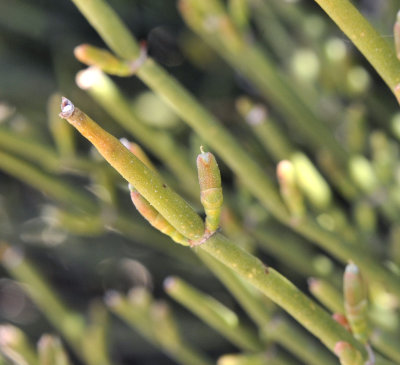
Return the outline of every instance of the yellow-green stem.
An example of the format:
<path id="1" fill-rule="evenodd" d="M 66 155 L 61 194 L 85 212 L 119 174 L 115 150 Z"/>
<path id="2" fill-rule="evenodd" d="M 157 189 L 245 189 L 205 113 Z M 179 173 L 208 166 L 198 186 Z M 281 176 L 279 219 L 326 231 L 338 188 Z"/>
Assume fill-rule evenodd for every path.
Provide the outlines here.
<path id="1" fill-rule="evenodd" d="M 367 59 L 389 87 L 396 97 L 399 97 L 400 90 L 396 90 L 396 86 L 400 85 L 400 63 L 396 56 L 394 50 L 359 11 L 347 0 L 315 0 L 321 7 L 350 39 L 354 44 Z"/>

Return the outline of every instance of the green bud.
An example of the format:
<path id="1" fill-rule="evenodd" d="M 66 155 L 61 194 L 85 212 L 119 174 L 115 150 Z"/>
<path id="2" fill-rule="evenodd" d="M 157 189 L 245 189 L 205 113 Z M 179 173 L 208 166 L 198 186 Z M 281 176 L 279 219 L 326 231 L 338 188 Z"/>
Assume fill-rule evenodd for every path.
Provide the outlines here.
<path id="1" fill-rule="evenodd" d="M 335 354 L 339 357 L 340 363 L 342 365 L 363 365 L 363 361 L 361 353 L 348 343 L 343 341 L 341 341 L 336 343 L 334 350 Z"/>
<path id="2" fill-rule="evenodd" d="M 223 197 L 221 183 L 221 177 L 219 167 L 213 154 L 209 152 L 205 152 L 201 149 L 202 153 L 198 155 L 197 160 L 198 177 L 199 181 L 201 196 L 201 202 L 205 210 L 206 216 L 206 232 L 211 233 L 215 232 L 219 227 Z"/>
<path id="3" fill-rule="evenodd" d="M 304 202 L 302 193 L 299 189 L 296 179 L 296 172 L 294 167 L 292 163 L 287 160 L 282 160 L 277 166 L 277 175 L 280 187 L 280 191 L 281 195 L 293 218 L 300 218 L 304 216 L 305 210 Z"/>
<path id="4" fill-rule="evenodd" d="M 188 245 L 188 240 L 171 225 L 155 208 L 151 206 L 149 202 L 131 185 L 129 185 L 130 193 L 132 201 L 136 208 L 143 217 L 154 227 L 161 232 L 171 237 L 174 241 L 183 245 Z"/>
<path id="5" fill-rule="evenodd" d="M 367 317 L 367 308 L 368 304 L 367 297 L 367 290 L 366 285 L 359 269 L 354 263 L 349 263 L 346 267 L 344 277 L 344 291 L 345 309 L 346 315 L 355 338 L 366 345 L 369 335 L 369 327 Z"/>

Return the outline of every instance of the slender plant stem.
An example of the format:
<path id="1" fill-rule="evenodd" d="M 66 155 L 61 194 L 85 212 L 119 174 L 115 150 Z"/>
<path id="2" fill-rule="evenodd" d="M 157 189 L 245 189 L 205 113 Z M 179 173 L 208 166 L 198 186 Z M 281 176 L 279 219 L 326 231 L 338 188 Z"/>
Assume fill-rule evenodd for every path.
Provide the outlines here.
<path id="1" fill-rule="evenodd" d="M 205 250 L 252 284 L 288 312 L 314 334 L 333 351 L 335 344 L 342 340 L 352 344 L 365 354 L 365 349 L 342 327 L 331 319 L 329 315 L 303 294 L 290 282 L 274 270 L 263 265 L 260 260 L 242 250 L 222 235 L 218 233 L 208 238 L 205 243 L 198 246 Z M 65 118 L 93 143 L 106 160 L 123 176 L 172 224 L 178 228 L 188 237 L 195 239 L 204 232 L 204 226 L 198 215 L 173 191 L 165 188 L 159 178 L 133 155 L 116 139 L 101 128 L 85 114 L 76 108 L 69 100 L 63 99 L 61 116 Z M 391 288 L 399 293 L 400 289 L 396 277 L 390 275 L 360 250 L 357 254 L 357 262 L 361 261 L 366 268 L 373 269 L 369 271 L 373 280 L 374 276 L 390 280 Z M 338 255 L 353 254 L 353 248 L 340 241 L 335 241 L 342 246 L 335 246 L 335 251 Z M 317 230 L 307 221 L 298 226 L 308 234 L 316 234 Z M 329 236 L 324 240 L 324 244 L 329 244 L 333 236 L 329 233 L 325 234 Z M 310 233 L 306 229 L 312 229 Z"/>
<path id="2" fill-rule="evenodd" d="M 227 15 L 223 12 L 219 14 L 213 13 L 213 9 L 200 10 L 202 1 L 196 0 L 181 0 L 181 13 L 190 27 L 199 34 L 230 64 L 250 79 L 263 94 L 271 101 L 271 105 L 278 107 L 279 112 L 283 113 L 289 123 L 303 134 L 318 149 L 327 149 L 343 163 L 347 162 L 348 156 L 346 152 L 327 127 L 317 117 L 310 107 L 304 103 L 300 92 L 295 91 L 290 80 L 276 68 L 265 52 L 259 46 L 250 44 L 246 40 L 244 36 L 238 35 L 240 47 L 233 47 L 229 39 L 219 28 L 211 32 L 205 25 L 207 18 Z M 214 0 L 211 2 L 220 5 L 220 1 Z"/>
<path id="3" fill-rule="evenodd" d="M 129 60 L 136 58 L 139 54 L 139 45 L 133 38 L 127 27 L 123 24 L 118 16 L 112 8 L 103 0 L 72 0 L 89 22 L 97 31 L 111 49 L 122 58 Z"/>
<path id="4" fill-rule="evenodd" d="M 305 236 L 342 260 L 346 262 L 351 258 L 368 275 L 370 279 L 385 282 L 389 289 L 400 296 L 400 284 L 396 277 L 378 264 L 364 252 L 345 242 L 338 236 L 321 228 L 318 224 L 311 219 L 306 219 L 294 227 L 290 217 L 275 188 L 264 172 L 258 165 L 240 146 L 231 134 L 226 131 L 211 114 L 200 105 L 195 98 L 151 59 L 147 59 L 138 71 L 138 76 L 164 99 L 168 105 L 180 115 L 224 160 L 238 176 L 242 177 L 243 181 L 249 189 L 275 217 L 284 223 L 291 226 L 297 231 Z M 93 16 L 93 14 L 86 14 L 86 16 Z M 124 53 L 121 49 L 119 55 Z M 82 0 L 74 0 L 77 2 Z"/>
<path id="5" fill-rule="evenodd" d="M 212 256 L 202 250 L 196 250 L 202 260 L 223 283 L 234 296 L 249 315 L 265 334 L 266 338 L 275 342 L 289 350 L 298 358 L 307 363 L 317 365 L 323 363 L 332 365 L 336 363 L 332 357 L 318 344 L 302 329 L 296 327 L 282 316 L 277 323 L 277 319 L 272 319 L 272 313 L 276 308 L 272 307 L 267 298 L 253 288 L 233 271 Z M 272 332 L 270 327 L 278 329 L 273 325 L 279 323 L 279 329 Z"/>
<path id="6" fill-rule="evenodd" d="M 22 137 L 8 129 L 0 127 L 0 142 L 1 148 L 30 161 L 37 163 L 44 169 L 50 172 L 57 173 L 69 171 L 76 171 L 81 173 L 93 170 L 93 163 L 85 159 L 72 156 L 64 157 L 59 157 L 53 149 L 49 146 L 44 145 L 34 140 Z"/>
<path id="7" fill-rule="evenodd" d="M 0 167 L 6 172 L 41 191 L 51 196 L 55 200 L 75 209 L 82 209 L 88 212 L 93 212 L 97 210 L 95 203 L 89 196 L 82 191 L 82 192 L 57 179 L 52 176 L 48 175 L 26 162 L 0 151 Z"/>
<path id="8" fill-rule="evenodd" d="M 400 90 L 396 90 L 396 86 L 400 85 L 400 63 L 396 56 L 394 50 L 358 10 L 347 0 L 338 0 L 334 1 L 328 0 L 315 0 L 321 7 L 350 39 L 354 44 L 367 59 L 389 87 L 396 97 L 399 97 Z"/>
<path id="9" fill-rule="evenodd" d="M 203 250 L 197 250 L 197 254 L 210 270 L 212 271 L 234 296 L 241 305 L 257 325 L 262 328 L 264 326 L 271 320 L 273 311 L 275 310 L 275 305 L 267 298 L 257 291 L 228 267 Z"/>
<path id="10" fill-rule="evenodd" d="M 140 298 L 133 301 L 117 293 L 111 293 L 106 298 L 106 303 L 110 309 L 130 326 L 137 330 L 147 341 L 158 347 L 172 358 L 181 364 L 206 365 L 211 365 L 211 361 L 178 337 L 173 343 L 168 339 L 169 335 L 164 326 L 160 326 L 160 323 L 155 323 L 151 320 L 150 315 L 151 298 Z"/>
<path id="11" fill-rule="evenodd" d="M 28 292 L 34 301 L 44 314 L 51 322 L 66 338 L 77 353 L 81 354 L 80 340 L 84 329 L 84 323 L 83 318 L 65 307 L 62 301 L 56 296 L 49 283 L 44 279 L 33 265 L 19 252 L 5 243 L 1 241 L 1 263 L 13 277 L 17 279 L 22 283 L 27 284 Z"/>
<path id="12" fill-rule="evenodd" d="M 325 276 L 317 270 L 313 264 L 315 260 L 316 256 L 311 247 L 306 245 L 306 242 L 297 236 L 288 232 L 279 233 L 274 227 L 269 227 L 265 229 L 255 229 L 251 233 L 256 239 L 258 244 L 261 248 L 280 260 L 283 263 L 289 267 L 306 276 Z M 325 274 L 333 282 L 337 284 L 342 282 L 342 275 L 336 270 L 331 270 Z M 282 242 L 286 242 L 283 245 Z"/>
<path id="13" fill-rule="evenodd" d="M 300 291 L 290 282 L 276 271 L 266 266 L 257 258 L 246 252 L 231 242 L 221 234 L 217 233 L 211 237 L 203 244 L 197 248 L 204 250 L 233 270 L 293 316 L 297 320 L 306 328 L 316 336 L 333 352 L 335 344 L 340 341 L 346 341 L 359 350 L 365 356 L 366 352 L 362 344 L 357 341 L 352 335 L 339 324 L 334 321 L 327 312 L 317 305 Z M 378 358 L 376 364 L 392 364 L 391 362 Z"/>
<path id="14" fill-rule="evenodd" d="M 110 78 L 99 70 L 94 70 L 90 69 L 82 72 L 91 74 L 90 76 L 93 80 L 92 84 L 85 87 L 91 96 L 125 129 L 134 136 L 150 151 L 165 164 L 174 175 L 180 180 L 181 184 L 190 195 L 192 197 L 198 198 L 199 192 L 195 170 L 189 163 L 186 151 L 176 143 L 176 141 L 166 132 L 149 127 L 137 117 L 129 103 L 117 86 Z M 78 80 L 82 77 L 78 76 Z"/>
<path id="15" fill-rule="evenodd" d="M 196 212 L 178 194 L 165 184 L 158 174 L 150 169 L 144 164 L 134 155 L 118 140 L 99 126 L 89 117 L 67 99 L 63 98 L 62 109 L 60 116 L 67 120 L 72 125 L 97 148 L 99 152 L 128 182 L 132 184 L 145 199 L 150 202 L 157 211 L 173 226 L 181 233 L 190 239 L 195 240 L 199 239 L 203 236 L 204 230 L 204 226 L 203 222 Z"/>
<path id="16" fill-rule="evenodd" d="M 322 279 L 316 278 L 310 278 L 308 282 L 310 291 L 319 302 L 324 305 L 327 309 L 333 313 L 339 313 L 343 314 L 345 313 L 343 300 L 343 296 L 340 290 L 332 285 L 327 281 Z"/>
<path id="17" fill-rule="evenodd" d="M 243 350 L 252 351 L 259 351 L 263 349 L 263 345 L 258 338 L 256 334 L 241 324 L 238 317 L 235 313 L 213 298 L 201 292 L 177 277 L 170 277 L 165 280 L 164 287 L 166 291 L 170 296 L 183 305 L 189 310 L 195 314 L 211 327 L 215 329 L 231 342 Z"/>
<path id="18" fill-rule="evenodd" d="M 305 336 L 301 329 L 294 325 L 291 325 L 284 317 L 277 317 L 272 320 L 269 323 L 263 330 L 263 331 L 267 337 L 275 341 L 297 356 L 302 361 L 307 364 L 313 365 L 328 364 L 332 365 L 337 364 L 337 359 L 327 352 L 322 351 L 319 344 L 314 341 L 316 340 Z"/>

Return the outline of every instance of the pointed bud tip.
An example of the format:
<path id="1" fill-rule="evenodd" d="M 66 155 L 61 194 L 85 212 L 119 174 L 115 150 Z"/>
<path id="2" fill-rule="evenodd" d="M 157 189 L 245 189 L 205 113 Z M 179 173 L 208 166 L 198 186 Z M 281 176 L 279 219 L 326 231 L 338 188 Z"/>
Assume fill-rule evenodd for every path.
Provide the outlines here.
<path id="1" fill-rule="evenodd" d="M 285 178 L 288 174 L 292 174 L 294 170 L 293 163 L 288 160 L 283 160 L 279 162 L 276 169 L 277 176 L 279 180 L 285 179 Z"/>
<path id="2" fill-rule="evenodd" d="M 74 51 L 74 56 L 80 61 L 84 58 L 86 51 L 86 50 L 88 47 L 88 45 L 87 44 L 83 44 L 75 47 L 73 53 Z"/>
<path id="3" fill-rule="evenodd" d="M 75 108 L 72 102 L 68 99 L 64 97 L 62 97 L 61 108 L 61 112 L 59 115 L 60 117 L 65 119 L 70 117 L 73 113 Z"/>

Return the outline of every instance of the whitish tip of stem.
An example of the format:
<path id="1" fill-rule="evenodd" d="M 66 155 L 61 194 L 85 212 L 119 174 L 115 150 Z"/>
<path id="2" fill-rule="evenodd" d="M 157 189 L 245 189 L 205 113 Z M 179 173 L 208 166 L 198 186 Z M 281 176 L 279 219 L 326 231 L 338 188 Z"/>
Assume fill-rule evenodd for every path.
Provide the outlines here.
<path id="1" fill-rule="evenodd" d="M 267 118 L 267 112 L 265 108 L 261 105 L 255 105 L 249 112 L 246 117 L 246 120 L 248 124 L 253 125 L 258 125 L 264 123 Z"/>
<path id="2" fill-rule="evenodd" d="M 65 119 L 70 117 L 73 113 L 75 108 L 72 102 L 68 99 L 64 97 L 62 97 L 61 108 L 61 112 L 59 115 L 60 117 Z"/>
<path id="3" fill-rule="evenodd" d="M 84 55 L 88 46 L 87 44 L 83 44 L 74 48 L 74 55 L 80 62 L 84 57 Z"/>
<path id="4" fill-rule="evenodd" d="M 288 160 L 283 160 L 278 163 L 277 168 L 276 170 L 278 179 L 283 180 L 287 177 L 287 175 L 293 172 L 293 164 Z"/>
<path id="5" fill-rule="evenodd" d="M 8 268 L 13 268 L 18 266 L 22 261 L 24 257 L 24 256 L 21 250 L 17 248 L 13 247 L 10 247 L 6 248 L 2 255 L 1 259 L 3 264 Z"/>
<path id="6" fill-rule="evenodd" d="M 76 76 L 75 81 L 78 87 L 82 89 L 83 90 L 87 90 L 94 86 L 97 82 L 98 83 L 102 76 L 102 71 L 98 68 L 94 66 L 91 66 L 86 69 L 79 71 Z"/>
<path id="7" fill-rule="evenodd" d="M 52 335 L 47 334 L 43 334 L 45 335 L 42 335 L 37 344 L 39 350 L 43 350 L 46 348 L 47 348 L 52 345 L 60 346 L 60 342 L 59 338 Z"/>
<path id="8" fill-rule="evenodd" d="M 200 149 L 201 153 L 204 154 L 205 152 L 204 153 L 204 148 L 201 144 Z"/>
<path id="9" fill-rule="evenodd" d="M 313 277 L 309 277 L 311 278 L 308 278 L 307 282 L 310 290 L 312 290 L 317 286 L 319 285 L 320 281 L 317 279 Z"/>
<path id="10" fill-rule="evenodd" d="M 114 290 L 110 290 L 106 292 L 104 296 L 104 301 L 106 305 L 110 307 L 114 307 L 118 305 L 119 302 L 120 304 L 121 298 L 121 294 Z"/>
<path id="11" fill-rule="evenodd" d="M 397 22 L 400 22 L 400 9 L 397 13 L 397 20 L 396 18 Z"/>
<path id="12" fill-rule="evenodd" d="M 130 303 L 137 306 L 144 306 L 149 305 L 151 301 L 151 297 L 148 290 L 144 287 L 135 287 L 131 289 L 130 289 L 127 295 L 127 297 Z"/>
<path id="13" fill-rule="evenodd" d="M 346 267 L 345 271 L 349 273 L 359 274 L 359 270 L 358 266 L 351 261 L 349 261 L 348 265 Z"/>
<path id="14" fill-rule="evenodd" d="M 165 291 L 168 292 L 171 290 L 172 290 L 176 283 L 176 278 L 172 276 L 171 276 L 169 277 L 168 277 L 164 280 L 163 285 Z"/>

